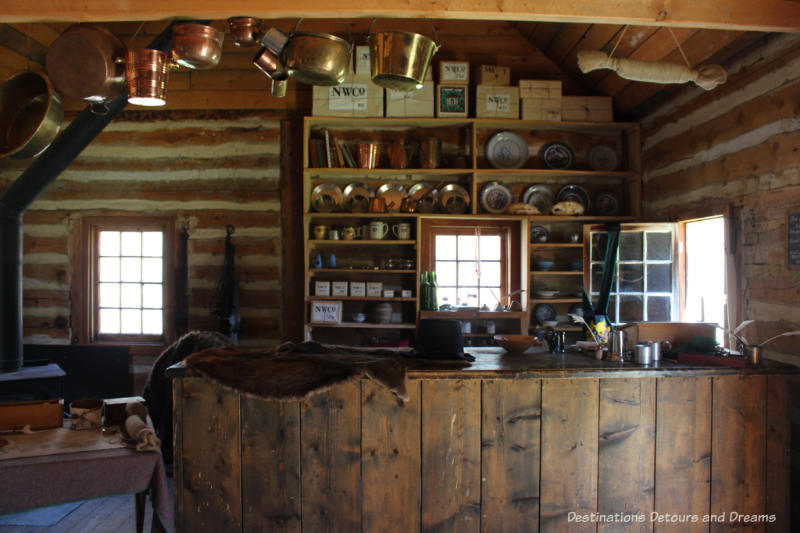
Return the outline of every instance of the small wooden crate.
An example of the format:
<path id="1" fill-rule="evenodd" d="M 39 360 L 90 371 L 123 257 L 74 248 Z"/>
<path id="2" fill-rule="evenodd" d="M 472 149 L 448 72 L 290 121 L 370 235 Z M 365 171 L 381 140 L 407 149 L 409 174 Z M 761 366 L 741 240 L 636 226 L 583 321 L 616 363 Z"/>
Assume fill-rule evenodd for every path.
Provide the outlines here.
<path id="1" fill-rule="evenodd" d="M 518 119 L 520 115 L 519 104 L 519 87 L 483 85 L 478 85 L 476 89 L 476 117 L 481 118 L 507 118 Z"/>
<path id="2" fill-rule="evenodd" d="M 562 81 L 540 80 L 519 80 L 520 98 L 525 99 L 533 98 L 538 99 L 560 99 L 562 95 Z"/>
<path id="3" fill-rule="evenodd" d="M 20 430 L 26 426 L 30 426 L 34 430 L 62 427 L 64 415 L 63 399 L 53 399 L 49 400 L 0 403 L 0 431 Z"/>
<path id="4" fill-rule="evenodd" d="M 521 100 L 521 119 L 526 120 L 555 121 L 561 121 L 562 117 L 561 98 L 525 98 Z"/>
<path id="5" fill-rule="evenodd" d="M 510 68 L 496 65 L 480 65 L 476 70 L 476 75 L 477 85 L 507 86 L 510 85 Z"/>
<path id="6" fill-rule="evenodd" d="M 407 92 L 386 89 L 385 100 L 385 117 L 433 117 L 435 104 L 435 88 L 433 82 L 426 82 L 421 89 Z"/>
<path id="7" fill-rule="evenodd" d="M 561 115 L 563 121 L 594 122 L 613 122 L 613 111 L 612 98 L 604 96 L 564 96 L 562 99 L 562 108 Z"/>
<path id="8" fill-rule="evenodd" d="M 439 61 L 439 83 L 443 85 L 469 85 L 469 62 L 463 61 Z"/>
<path id="9" fill-rule="evenodd" d="M 383 117 L 384 109 L 384 89 L 372 82 L 369 74 L 348 74 L 343 84 L 332 86 L 313 86 L 313 92 L 312 115 L 317 116 L 352 117 Z"/>
<path id="10" fill-rule="evenodd" d="M 465 85 L 445 85 L 437 84 L 436 99 L 436 117 L 455 117 L 466 118 L 468 115 L 468 107 L 469 87 Z"/>

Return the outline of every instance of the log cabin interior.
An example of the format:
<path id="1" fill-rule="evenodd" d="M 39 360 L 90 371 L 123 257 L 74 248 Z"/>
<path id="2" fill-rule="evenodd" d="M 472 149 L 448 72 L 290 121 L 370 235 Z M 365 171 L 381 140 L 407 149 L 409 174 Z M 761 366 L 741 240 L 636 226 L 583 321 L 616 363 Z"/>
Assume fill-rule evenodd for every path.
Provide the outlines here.
<path id="1" fill-rule="evenodd" d="M 793 530 L 798 498 L 796 367 L 800 365 L 796 336 L 781 337 L 763 347 L 761 365 L 648 368 L 575 353 L 510 356 L 491 345 L 493 334 L 542 334 L 562 330 L 569 344 L 585 335 L 566 315 L 582 305 L 582 288 L 596 305 L 614 223 L 621 224 L 620 255 L 606 314 L 613 324 L 652 322 L 715 322 L 729 330 L 752 319 L 739 333 L 753 345 L 800 327 L 800 2 L 782 0 L 656 4 L 636 2 L 512 2 L 483 6 L 461 0 L 393 6 L 374 0 L 346 7 L 320 2 L 273 6 L 238 0 L 223 5 L 81 0 L 67 6 L 45 1 L 9 0 L 0 5 L 0 79 L 28 71 L 43 72 L 50 45 L 75 23 L 101 23 L 131 51 L 154 46 L 172 35 L 171 21 L 204 21 L 225 34 L 219 63 L 209 69 L 169 68 L 165 106 L 145 107 L 115 100 L 103 107 L 64 94 L 61 135 L 36 158 L 0 158 L 0 208 L 2 212 L 2 360 L 6 375 L 46 358 L 64 368 L 63 399 L 140 395 L 159 355 L 188 330 L 224 331 L 222 305 L 230 292 L 226 236 L 234 247 L 238 347 L 254 349 L 307 340 L 372 347 L 412 345 L 419 320 L 443 317 L 423 302 L 420 273 L 437 270 L 440 302 L 454 305 L 465 344 L 483 355 L 470 367 L 410 367 L 404 403 L 371 379 L 351 380 L 304 399 L 271 401 L 174 370 L 174 526 L 177 531 L 396 531 Z M 328 87 L 314 87 L 289 76 L 284 97 L 271 95 L 271 79 L 253 65 L 258 46 L 237 46 L 226 19 L 243 15 L 261 18 L 260 28 L 333 34 L 362 47 L 371 32 L 391 29 L 434 37 L 439 47 L 430 64 L 422 115 L 403 109 L 388 115 L 393 96 L 374 84 L 362 104 L 334 108 Z M 156 306 L 138 305 L 134 322 L 118 303 L 101 319 L 97 262 L 102 232 L 126 231 L 144 240 L 135 256 L 141 265 L 157 257 Z M 442 275 L 436 235 L 500 241 L 499 282 L 473 292 Z M 670 84 L 627 79 L 609 69 L 581 72 L 578 54 L 598 50 L 618 59 L 725 68 L 726 81 L 709 91 L 690 81 Z M 361 164 L 361 146 L 438 138 L 439 163 L 412 161 L 397 166 L 387 150 L 374 169 Z M 507 207 L 542 185 L 551 190 L 550 204 L 588 194 L 582 215 L 508 214 Z M 531 99 L 512 97 L 489 107 L 479 84 L 481 64 L 508 68 L 508 88 L 536 79 Z M 441 114 L 441 87 L 464 87 L 458 80 L 444 81 L 440 63 L 468 64 L 463 113 Z M 399 211 L 402 197 L 418 184 L 465 199 L 462 205 L 433 202 L 432 212 Z M 389 213 L 346 207 L 348 188 L 388 186 Z M 530 157 L 507 165 L 488 144 L 520 140 Z M 39 388 L 1 381 L 0 401 L 34 400 Z M 552 143 L 567 150 L 568 166 L 541 156 Z M 577 119 L 565 102 L 575 97 L 598 97 L 599 111 L 584 99 Z M 601 144 L 614 162 L 590 161 L 589 152 Z M 157 235 L 157 255 L 143 252 L 151 235 Z M 698 226 L 718 221 L 713 239 Z M 325 152 L 326 134 L 334 145 L 332 165 Z M 370 84 L 361 69 L 347 80 Z M 656 328 L 651 340 L 676 339 Z M 545 114 L 554 97 L 559 117 Z M 710 297 L 698 285 L 718 288 Z"/>

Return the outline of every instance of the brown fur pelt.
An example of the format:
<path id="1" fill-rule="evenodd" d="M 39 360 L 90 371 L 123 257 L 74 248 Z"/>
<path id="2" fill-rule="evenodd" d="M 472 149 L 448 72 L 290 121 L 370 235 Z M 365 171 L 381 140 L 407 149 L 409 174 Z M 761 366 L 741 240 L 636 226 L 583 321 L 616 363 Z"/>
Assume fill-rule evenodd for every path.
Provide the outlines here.
<path id="1" fill-rule="evenodd" d="M 337 384 L 364 377 L 372 379 L 388 388 L 401 402 L 407 402 L 409 398 L 406 386 L 406 363 L 391 350 L 371 350 L 340 346 L 331 346 L 313 342 L 296 343 L 288 342 L 270 349 L 258 350 L 246 350 L 228 347 L 211 349 L 190 355 L 184 362 L 188 375 L 201 376 L 210 381 L 238 393 L 265 399 L 284 401 L 295 401 L 325 390 Z"/>

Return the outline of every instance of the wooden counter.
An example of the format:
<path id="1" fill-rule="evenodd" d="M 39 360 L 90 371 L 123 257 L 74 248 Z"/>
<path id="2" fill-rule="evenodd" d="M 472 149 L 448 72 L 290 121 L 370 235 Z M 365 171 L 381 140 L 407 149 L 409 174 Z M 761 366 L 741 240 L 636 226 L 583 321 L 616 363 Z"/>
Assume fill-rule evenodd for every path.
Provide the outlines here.
<path id="1" fill-rule="evenodd" d="M 797 379 L 792 366 L 768 365 L 745 369 L 664 364 L 652 368 L 594 360 L 579 354 L 550 355 L 540 351 L 511 357 L 496 349 L 480 349 L 477 362 L 465 369 L 449 369 L 433 364 L 409 371 L 410 402 L 400 406 L 389 391 L 369 379 L 343 384 L 299 402 L 265 401 L 227 392 L 198 378 L 180 377 L 174 381 L 176 522 L 177 531 L 367 531 L 384 532 L 437 531 L 712 531 L 741 529 L 789 531 L 789 393 Z M 757 524 L 741 521 L 762 514 Z"/>

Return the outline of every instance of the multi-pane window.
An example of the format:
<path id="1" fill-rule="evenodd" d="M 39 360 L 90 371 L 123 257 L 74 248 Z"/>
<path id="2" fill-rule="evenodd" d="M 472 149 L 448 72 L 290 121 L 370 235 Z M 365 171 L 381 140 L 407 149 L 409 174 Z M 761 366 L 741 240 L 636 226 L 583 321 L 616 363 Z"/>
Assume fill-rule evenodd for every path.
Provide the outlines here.
<path id="1" fill-rule="evenodd" d="M 485 235 L 478 232 L 472 234 L 445 233 L 435 235 L 435 270 L 439 286 L 438 293 L 439 305 L 448 304 L 461 306 L 480 307 L 485 305 L 494 310 L 503 292 L 503 240 L 500 235 Z"/>
<path id="2" fill-rule="evenodd" d="M 620 235 L 619 245 L 616 257 L 616 269 L 611 288 L 608 311 L 609 318 L 615 323 L 624 323 L 640 321 L 665 321 L 676 320 L 678 316 L 675 294 L 674 266 L 673 261 L 674 239 L 672 226 L 649 226 L 645 229 L 623 230 Z M 591 267 L 590 288 L 592 298 L 595 302 L 599 294 L 603 274 L 604 262 L 609 235 L 604 231 L 591 231 L 590 263 Z"/>
<path id="3" fill-rule="evenodd" d="M 83 218 L 81 224 L 81 251 L 79 257 L 80 268 L 76 269 L 73 297 L 75 308 L 73 315 L 73 326 L 78 342 L 84 343 L 101 342 L 126 342 L 144 345 L 170 343 L 174 333 L 174 298 L 169 297 L 172 293 L 172 274 L 174 266 L 174 221 L 169 217 L 93 216 Z"/>
<path id="4" fill-rule="evenodd" d="M 97 266 L 98 278 L 97 303 L 98 313 L 97 332 L 101 335 L 109 334 L 160 335 L 164 332 L 164 234 L 160 231 L 106 231 L 99 231 Z"/>

